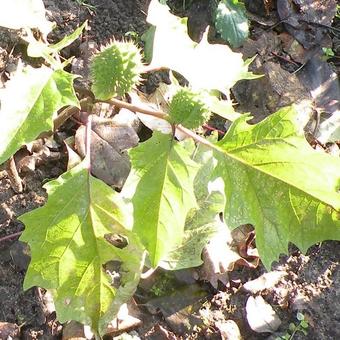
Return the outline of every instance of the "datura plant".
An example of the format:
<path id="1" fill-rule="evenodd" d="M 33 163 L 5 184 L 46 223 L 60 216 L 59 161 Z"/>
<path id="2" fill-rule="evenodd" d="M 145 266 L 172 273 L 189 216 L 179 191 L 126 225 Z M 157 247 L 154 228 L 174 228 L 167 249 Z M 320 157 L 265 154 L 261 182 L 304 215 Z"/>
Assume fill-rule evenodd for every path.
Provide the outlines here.
<path id="1" fill-rule="evenodd" d="M 181 124 L 185 127 L 192 129 L 197 128 L 201 126 L 209 120 L 211 113 L 208 106 L 204 101 L 202 93 L 196 93 L 191 90 L 187 88 L 180 88 L 173 96 L 169 105 L 169 118 L 171 123 L 176 124 Z"/>
<path id="2" fill-rule="evenodd" d="M 116 96 L 123 96 L 131 91 L 138 83 L 140 79 L 140 74 L 143 68 L 141 53 L 138 47 L 131 42 L 122 42 L 114 41 L 93 57 L 91 64 L 92 86 L 92 90 L 97 99 L 106 100 Z"/>
<path id="3" fill-rule="evenodd" d="M 85 126 L 83 160 L 56 179 L 44 184 L 48 197 L 46 204 L 19 217 L 26 227 L 20 239 L 30 245 L 31 257 L 23 288 L 39 286 L 52 292 L 59 321 L 75 320 L 90 326 L 98 337 L 103 336 L 122 305 L 132 297 L 138 285 L 143 269 L 161 267 L 170 270 L 198 266 L 202 263 L 201 251 L 218 230 L 222 214 L 226 227 L 235 228 L 243 224 L 253 224 L 256 235 L 256 246 L 266 269 L 286 251 L 291 241 L 304 252 L 312 245 L 323 240 L 340 240 L 340 159 L 312 149 L 301 130 L 301 118 L 297 105 L 281 109 L 255 125 L 249 124 L 250 114 L 236 114 L 230 101 L 230 89 L 238 80 L 258 77 L 247 71 L 250 60 L 243 61 L 241 54 L 232 52 L 228 46 L 208 43 L 206 34 L 200 43 L 192 42 L 187 33 L 186 19 L 173 16 L 166 5 L 151 0 L 147 21 L 153 26 L 151 63 L 144 66 L 141 51 L 131 42 L 114 40 L 92 57 L 90 68 L 92 86 L 81 92 L 82 98 L 88 94 L 87 101 L 112 103 L 116 108 L 130 109 L 138 115 L 163 122 L 163 129 L 156 123 L 151 138 L 130 149 L 128 155 L 131 170 L 122 188 L 118 191 L 94 174 L 95 165 L 90 152 L 99 154 L 101 149 L 92 150 L 91 138 L 99 138 L 92 124 L 96 119 L 90 104 L 85 107 L 79 102 L 73 83 L 76 76 L 64 70 L 69 61 L 61 63 L 57 53 L 77 38 L 82 32 L 84 25 L 57 44 L 52 45 L 35 38 L 30 29 L 41 29 L 47 37 L 50 27 L 43 12 L 39 14 L 35 8 L 18 17 L 15 28 L 25 28 L 29 54 L 46 60 L 39 69 L 23 65 L 1 91 L 0 163 L 4 163 L 24 145 L 33 141 L 42 133 L 57 129 L 72 113 L 81 111 L 87 118 L 82 121 Z M 136 96 L 135 89 L 146 71 L 165 67 L 180 74 L 187 80 L 185 88 L 173 80 L 172 92 L 165 109 L 155 109 L 140 101 L 127 102 Z M 215 113 L 233 121 L 221 140 L 206 138 L 200 134 L 201 126 Z"/>

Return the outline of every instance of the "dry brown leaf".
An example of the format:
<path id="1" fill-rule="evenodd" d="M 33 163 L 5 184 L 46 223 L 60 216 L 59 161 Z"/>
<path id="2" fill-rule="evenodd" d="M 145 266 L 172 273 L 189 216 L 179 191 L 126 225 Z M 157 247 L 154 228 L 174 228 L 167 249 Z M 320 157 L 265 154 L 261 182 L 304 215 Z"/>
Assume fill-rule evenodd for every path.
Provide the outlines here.
<path id="1" fill-rule="evenodd" d="M 120 188 L 122 187 L 130 171 L 130 162 L 128 157 L 126 154 L 122 154 L 117 151 L 106 141 L 99 136 L 93 131 L 91 133 L 91 171 L 93 175 L 102 180 L 107 184 Z M 86 126 L 80 126 L 76 132 L 75 143 L 76 150 L 81 157 L 85 157 L 85 146 Z"/>

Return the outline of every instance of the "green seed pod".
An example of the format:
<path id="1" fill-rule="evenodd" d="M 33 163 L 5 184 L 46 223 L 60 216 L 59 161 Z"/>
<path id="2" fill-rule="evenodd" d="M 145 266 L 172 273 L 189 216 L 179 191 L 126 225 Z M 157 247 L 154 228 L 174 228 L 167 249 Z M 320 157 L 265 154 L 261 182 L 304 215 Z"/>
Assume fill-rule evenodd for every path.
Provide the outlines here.
<path id="1" fill-rule="evenodd" d="M 103 100 L 106 100 L 116 96 L 122 96 L 131 91 L 132 88 L 137 85 L 140 79 L 140 72 L 143 66 L 140 51 L 132 42 L 121 42 L 113 41 L 113 42 L 92 58 L 90 68 L 92 80 L 92 90 L 96 98 Z"/>
<path id="2" fill-rule="evenodd" d="M 199 127 L 209 120 L 211 114 L 208 108 L 203 99 L 203 94 L 194 92 L 188 88 L 181 88 L 173 97 L 171 101 L 169 106 L 169 110 L 170 122 L 174 124 L 181 124 L 185 127 L 192 129 Z"/>

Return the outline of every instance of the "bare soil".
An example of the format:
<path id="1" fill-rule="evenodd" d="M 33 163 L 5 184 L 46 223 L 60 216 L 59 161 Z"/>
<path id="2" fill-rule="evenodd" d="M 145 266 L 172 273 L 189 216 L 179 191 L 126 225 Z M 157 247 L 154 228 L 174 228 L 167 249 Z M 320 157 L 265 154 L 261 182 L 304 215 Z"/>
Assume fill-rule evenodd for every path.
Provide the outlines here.
<path id="1" fill-rule="evenodd" d="M 242 291 L 242 285 L 266 272 L 261 265 L 256 269 L 239 268 L 230 274 L 230 283 L 215 290 L 208 284 L 200 282 L 198 287 L 206 293 L 194 310 L 208 310 L 211 325 L 202 326 L 202 322 L 198 322 L 199 328 L 182 328 L 184 321 L 189 320 L 194 324 L 198 319 L 181 316 L 175 320 L 145 307 L 148 297 L 142 289 L 138 292 L 143 298 L 136 296 L 136 301 L 141 303 L 140 308 L 143 324 L 133 333 L 143 339 L 222 339 L 220 331 L 213 325 L 213 321 L 235 320 L 244 339 L 275 339 L 276 336 L 285 334 L 291 322 L 297 323 L 296 315 L 298 311 L 304 313 L 309 324 L 308 336 L 297 332 L 293 339 L 325 340 L 340 339 L 340 266 L 340 242 L 329 241 L 312 247 L 305 256 L 292 247 L 290 256 L 283 256 L 279 263 L 273 265 L 273 269 L 287 271 L 287 276 L 274 286 L 260 293 L 273 307 L 283 323 L 275 336 L 265 333 L 256 333 L 250 328 L 246 318 L 245 306 L 247 298 L 252 294 Z M 44 291 L 35 287 L 23 292 L 25 271 L 29 262 L 29 249 L 15 237 L 9 236 L 22 231 L 24 227 L 16 218 L 22 214 L 43 205 L 46 200 L 46 193 L 42 186 L 47 180 L 57 177 L 65 171 L 65 149 L 60 145 L 58 151 L 63 155 L 60 160 L 52 160 L 39 166 L 34 173 L 22 175 L 25 189 L 23 193 L 17 193 L 12 189 L 10 181 L 5 171 L 0 171 L 0 322 L 16 324 L 20 329 L 13 338 L 28 339 L 62 339 L 63 325 L 59 324 L 55 313 L 49 309 L 44 298 Z M 89 29 L 83 37 L 64 52 L 66 58 L 74 55 L 81 58 L 79 45 L 86 40 L 93 40 L 100 46 L 114 38 L 119 39 L 124 38 L 127 32 L 135 32 L 141 35 L 147 27 L 145 20 L 149 0 L 88 0 L 88 4 L 95 6 L 94 10 L 70 0 L 44 0 L 50 19 L 57 23 L 57 29 L 50 35 L 51 42 L 55 42 L 70 32 L 85 20 L 89 20 Z M 267 77 L 260 81 L 270 89 L 264 93 L 258 92 L 259 87 L 248 82 L 237 89 L 234 93 L 246 111 L 251 104 L 253 110 L 263 113 L 263 104 L 267 114 L 274 109 L 265 104 L 269 99 L 275 108 L 280 104 L 271 100 L 273 96 L 279 100 L 271 79 Z M 15 34 L 5 34 L 2 30 L 0 45 L 0 71 L 13 66 L 19 58 L 25 57 Z M 191 19 L 191 29 L 194 36 L 199 37 L 202 28 L 195 29 L 195 25 L 204 27 L 210 21 L 206 16 L 207 6 L 199 1 L 189 12 L 191 18 L 202 18 L 197 21 Z M 254 103 L 242 99 L 243 91 L 251 91 L 246 94 L 257 98 Z M 286 98 L 288 102 L 296 100 L 292 96 L 297 94 L 292 87 L 291 97 Z M 271 62 L 278 65 L 285 62 L 271 57 Z M 188 279 L 186 285 L 197 285 Z M 173 4 L 179 6 L 182 2 L 178 1 Z M 270 33 L 277 36 L 277 30 Z M 270 65 L 271 72 L 276 66 Z M 176 280 L 181 275 L 175 274 Z M 13 54 L 9 54 L 14 47 Z"/>

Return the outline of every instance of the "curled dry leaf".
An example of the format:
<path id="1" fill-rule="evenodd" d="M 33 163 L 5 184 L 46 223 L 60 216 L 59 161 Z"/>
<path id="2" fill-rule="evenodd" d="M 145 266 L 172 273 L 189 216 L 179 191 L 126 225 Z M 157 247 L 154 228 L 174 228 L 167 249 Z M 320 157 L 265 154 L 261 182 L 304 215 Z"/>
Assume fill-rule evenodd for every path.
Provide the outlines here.
<path id="1" fill-rule="evenodd" d="M 204 263 L 200 271 L 200 278 L 204 280 L 209 281 L 214 288 L 217 288 L 218 281 L 220 281 L 226 285 L 228 278 L 228 272 L 233 270 L 235 262 L 240 259 L 240 255 L 236 251 L 232 249 L 231 245 L 232 241 L 231 233 L 227 227 L 221 223 L 221 226 L 217 234 L 210 240 L 209 244 L 205 247 L 203 251 L 202 256 Z"/>
<path id="2" fill-rule="evenodd" d="M 202 254 L 204 263 L 200 272 L 200 278 L 209 281 L 216 289 L 219 281 L 225 284 L 228 278 L 228 272 L 234 270 L 235 265 L 244 266 L 252 268 L 256 268 L 259 263 L 259 256 L 256 248 L 251 245 L 254 239 L 254 234 L 249 225 L 246 225 L 236 229 L 231 232 L 225 224 L 221 223 L 218 233 L 211 239 L 209 243 L 204 249 Z"/>
<path id="3" fill-rule="evenodd" d="M 35 171 L 37 165 L 43 164 L 49 161 L 55 161 L 60 159 L 62 154 L 57 150 L 59 145 L 51 138 L 40 138 L 30 143 L 26 144 L 26 147 L 29 153 L 23 151 L 17 154 L 17 168 L 19 172 L 31 172 Z"/>
<path id="4" fill-rule="evenodd" d="M 131 148 L 139 144 L 139 138 L 134 129 L 126 124 L 119 125 L 109 120 L 105 120 L 99 117 L 94 116 L 92 126 L 93 131 L 102 139 L 112 146 L 116 151 L 121 152 Z"/>
<path id="5" fill-rule="evenodd" d="M 71 169 L 80 163 L 82 159 L 81 158 L 78 153 L 74 151 L 75 147 L 75 138 L 73 135 L 72 137 L 66 138 L 64 141 L 67 151 L 68 155 L 68 159 L 67 170 L 69 170 Z"/>
<path id="6" fill-rule="evenodd" d="M 141 127 L 141 123 L 139 119 L 135 113 L 125 108 L 121 108 L 123 109 L 120 109 L 119 113 L 115 115 L 112 119 L 113 123 L 117 125 L 127 125 L 133 128 L 137 133 L 140 131 Z"/>
<path id="7" fill-rule="evenodd" d="M 225 322 L 221 322 L 221 321 L 215 323 L 215 327 L 220 331 L 220 333 L 222 340 L 242 340 L 241 334 L 239 329 L 235 321 L 231 320 L 226 320 Z"/>
<path id="8" fill-rule="evenodd" d="M 245 266 L 252 268 L 256 268 L 259 263 L 259 255 L 257 250 L 254 245 L 255 237 L 255 233 L 251 225 L 244 225 L 237 228 L 232 231 L 233 245 L 238 251 L 241 257 L 237 262 L 237 264 Z"/>
<path id="9" fill-rule="evenodd" d="M 112 146 L 93 131 L 91 133 L 91 171 L 93 175 L 102 180 L 107 184 L 118 187 L 122 187 L 130 171 L 130 164 L 128 156 L 126 154 L 122 154 L 115 150 Z M 85 126 L 80 126 L 76 132 L 75 143 L 76 151 L 79 153 L 81 157 L 85 157 L 85 142 L 86 130 Z"/>

